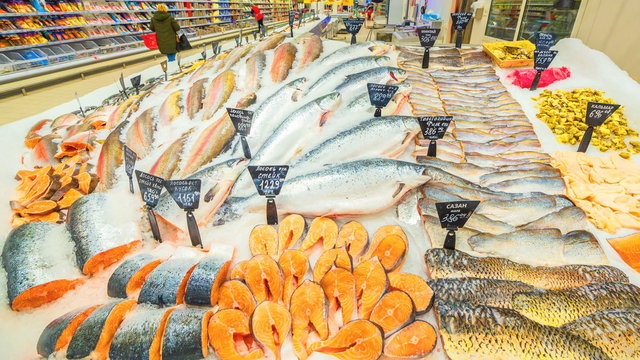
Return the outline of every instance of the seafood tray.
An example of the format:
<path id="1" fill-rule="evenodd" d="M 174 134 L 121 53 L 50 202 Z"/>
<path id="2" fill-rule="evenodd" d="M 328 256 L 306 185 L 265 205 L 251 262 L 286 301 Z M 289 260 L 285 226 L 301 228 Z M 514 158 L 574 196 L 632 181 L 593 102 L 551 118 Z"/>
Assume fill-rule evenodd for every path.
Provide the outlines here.
<path id="1" fill-rule="evenodd" d="M 485 53 L 492 58 L 492 59 L 500 68 L 527 67 L 533 66 L 533 52 L 535 49 L 535 45 L 527 40 L 522 40 L 520 41 L 511 41 L 505 42 L 485 43 L 482 45 Z M 506 59 L 509 51 L 525 51 L 531 54 L 527 58 L 521 59 Z"/>

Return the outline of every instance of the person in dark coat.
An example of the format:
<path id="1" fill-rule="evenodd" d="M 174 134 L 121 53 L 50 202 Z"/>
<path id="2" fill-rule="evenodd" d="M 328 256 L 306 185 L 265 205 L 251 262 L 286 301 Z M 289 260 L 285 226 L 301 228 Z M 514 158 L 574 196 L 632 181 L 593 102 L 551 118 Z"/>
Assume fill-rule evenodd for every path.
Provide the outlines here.
<path id="1" fill-rule="evenodd" d="M 174 61 L 177 53 L 177 33 L 180 29 L 180 27 L 174 18 L 168 13 L 168 7 L 164 4 L 159 4 L 156 11 L 153 16 L 150 23 L 150 29 L 156 33 L 158 48 L 161 53 L 167 56 L 168 61 Z"/>
<path id="2" fill-rule="evenodd" d="M 264 14 L 262 14 L 260 8 L 255 4 L 253 4 L 251 8 L 251 12 L 255 19 L 258 25 L 258 29 L 259 33 L 263 36 L 265 35 L 265 29 L 263 21 L 264 21 Z"/>

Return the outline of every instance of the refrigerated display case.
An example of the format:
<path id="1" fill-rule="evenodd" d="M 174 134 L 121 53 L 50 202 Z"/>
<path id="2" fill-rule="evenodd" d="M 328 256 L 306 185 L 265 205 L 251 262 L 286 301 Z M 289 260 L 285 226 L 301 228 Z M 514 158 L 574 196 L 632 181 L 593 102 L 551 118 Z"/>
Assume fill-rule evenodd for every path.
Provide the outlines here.
<path id="1" fill-rule="evenodd" d="M 573 28 L 581 5 L 587 1 L 583 0 L 492 0 L 489 6 L 484 33 L 484 42 L 499 41 L 532 40 L 535 32 L 541 31 L 555 34 L 558 40 L 563 38 L 570 37 Z"/>

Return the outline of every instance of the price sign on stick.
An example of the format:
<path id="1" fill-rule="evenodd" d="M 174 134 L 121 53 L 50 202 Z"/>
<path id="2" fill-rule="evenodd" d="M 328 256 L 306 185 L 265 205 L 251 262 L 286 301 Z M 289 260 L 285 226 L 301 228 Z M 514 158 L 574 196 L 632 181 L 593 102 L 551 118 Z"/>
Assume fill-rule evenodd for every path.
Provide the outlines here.
<path id="1" fill-rule="evenodd" d="M 188 229 L 192 245 L 203 248 L 197 222 L 193 214 L 193 211 L 198 208 L 200 199 L 201 179 L 186 179 L 184 180 L 165 180 L 164 184 L 169 193 L 180 208 L 186 211 Z"/>
<path id="2" fill-rule="evenodd" d="M 155 214 L 152 210 L 157 204 L 161 193 L 164 187 L 164 179 L 138 170 L 135 171 L 139 187 L 141 196 L 146 205 L 148 218 L 150 223 L 153 235 L 157 241 L 162 242 L 162 241 Z"/>
<path id="3" fill-rule="evenodd" d="M 424 138 L 430 140 L 427 156 L 436 157 L 437 154 L 436 141 L 443 138 L 453 118 L 452 116 L 427 116 L 425 117 L 418 117 L 418 121 L 422 131 Z"/>
<path id="4" fill-rule="evenodd" d="M 132 177 L 135 165 L 137 158 L 137 154 L 127 146 L 125 144 L 124 147 L 125 170 L 129 180 L 130 190 L 131 193 L 135 193 L 134 192 Z"/>
<path id="5" fill-rule="evenodd" d="M 436 203 L 436 208 L 440 222 L 442 228 L 448 229 L 444 244 L 444 248 L 454 250 L 456 241 L 455 236 L 455 231 L 459 228 L 463 227 L 481 201 L 456 201 L 452 202 L 446 202 Z"/>
<path id="6" fill-rule="evenodd" d="M 348 33 L 352 34 L 351 40 L 351 44 L 356 44 L 356 35 L 360 30 L 364 22 L 364 18 L 354 18 L 348 19 L 344 18 L 343 21 L 345 26 Z"/>
<path id="7" fill-rule="evenodd" d="M 295 11 L 291 10 L 290 12 L 289 10 L 289 15 L 288 22 L 289 20 L 290 33 L 292 38 L 294 37 L 293 30 L 293 26 L 295 19 Z"/>
<path id="8" fill-rule="evenodd" d="M 454 27 L 457 32 L 456 44 L 455 47 L 457 48 L 461 48 L 463 37 L 463 32 L 472 18 L 473 14 L 474 13 L 467 12 L 463 13 L 452 13 L 451 15 Z"/>
<path id="9" fill-rule="evenodd" d="M 530 88 L 531 92 L 532 91 L 536 90 L 541 76 L 543 71 L 547 69 L 555 58 L 558 53 L 558 50 L 534 50 L 534 68 L 537 72 L 535 77 Z"/>
<path id="10" fill-rule="evenodd" d="M 82 106 L 77 92 L 75 92 L 75 97 L 79 107 L 80 112 L 82 116 L 82 117 L 86 117 L 85 112 Z"/>
<path id="11" fill-rule="evenodd" d="M 258 192 L 260 196 L 265 196 L 267 199 L 266 211 L 267 215 L 267 223 L 270 225 L 276 225 L 278 222 L 277 208 L 275 202 L 275 198 L 280 192 L 284 184 L 285 179 L 290 166 L 284 165 L 254 166 L 253 165 L 248 167 L 248 169 Z"/>
<path id="12" fill-rule="evenodd" d="M 163 73 L 164 71 L 164 77 L 166 82 L 168 79 L 167 73 L 168 65 L 167 60 L 165 60 L 160 63 Z"/>
<path id="13" fill-rule="evenodd" d="M 435 43 L 440 32 L 440 29 L 424 28 L 418 28 L 418 36 L 421 44 L 425 49 L 423 57 L 422 68 L 429 68 L 429 61 L 430 55 L 429 50 Z"/>
<path id="14" fill-rule="evenodd" d="M 246 136 L 248 136 L 251 128 L 252 120 L 254 114 L 252 111 L 240 109 L 231 108 L 227 108 L 228 114 L 237 132 L 241 137 L 241 142 L 245 158 L 249 159 L 251 158 L 251 154 L 249 146 L 247 142 Z"/>
<path id="15" fill-rule="evenodd" d="M 551 47 L 555 45 L 555 34 L 548 33 L 536 32 L 534 36 L 534 41 L 536 46 L 536 50 L 550 50 Z"/>
<path id="16" fill-rule="evenodd" d="M 141 75 L 136 75 L 130 79 L 130 81 L 136 92 L 136 95 L 140 94 L 139 93 L 139 89 L 141 82 Z"/>
<path id="17" fill-rule="evenodd" d="M 382 108 L 386 106 L 393 97 L 397 91 L 399 87 L 394 85 L 377 84 L 371 83 L 367 84 L 368 93 L 370 100 L 371 104 L 376 107 L 374 117 L 380 117 Z"/>
<path id="18" fill-rule="evenodd" d="M 123 74 L 121 72 L 119 80 L 121 88 L 122 95 L 123 95 L 125 99 L 129 96 L 128 95 L 126 91 L 126 87 Z"/>
<path id="19" fill-rule="evenodd" d="M 600 103 L 594 102 L 589 102 L 587 105 L 587 112 L 585 121 L 588 127 L 583 136 L 577 152 L 586 152 L 591 140 L 593 134 L 594 128 L 603 124 L 621 105 L 615 104 Z"/>

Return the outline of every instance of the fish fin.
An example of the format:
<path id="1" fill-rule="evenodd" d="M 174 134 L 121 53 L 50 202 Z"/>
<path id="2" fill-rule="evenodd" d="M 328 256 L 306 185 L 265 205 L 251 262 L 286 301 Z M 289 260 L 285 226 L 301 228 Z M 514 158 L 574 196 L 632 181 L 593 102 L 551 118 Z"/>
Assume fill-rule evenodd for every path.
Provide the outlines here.
<path id="1" fill-rule="evenodd" d="M 333 113 L 330 111 L 328 111 L 324 113 L 323 114 L 320 118 L 319 125 L 321 128 L 326 122 L 331 115 Z"/>
<path id="2" fill-rule="evenodd" d="M 392 196 L 392 198 L 394 198 L 398 196 L 398 195 L 402 193 L 402 191 L 406 184 L 404 183 L 399 183 L 397 188 L 394 192 Z"/>

